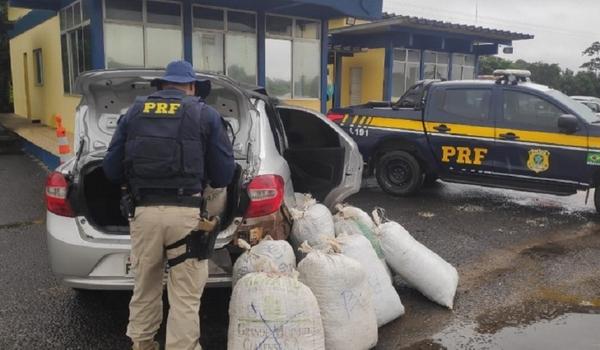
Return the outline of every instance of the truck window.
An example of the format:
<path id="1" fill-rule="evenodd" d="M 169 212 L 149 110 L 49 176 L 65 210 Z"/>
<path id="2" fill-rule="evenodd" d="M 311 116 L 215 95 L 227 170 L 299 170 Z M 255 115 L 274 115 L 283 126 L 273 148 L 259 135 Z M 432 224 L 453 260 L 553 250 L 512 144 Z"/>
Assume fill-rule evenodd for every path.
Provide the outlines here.
<path id="1" fill-rule="evenodd" d="M 564 112 L 549 102 L 533 95 L 516 91 L 508 90 L 504 92 L 504 101 L 503 105 L 504 115 L 504 120 L 511 123 L 531 127 L 538 129 L 556 130 L 559 118 Z"/>
<path id="2" fill-rule="evenodd" d="M 417 84 L 412 87 L 400 98 L 396 104 L 397 107 L 402 108 L 415 108 L 422 98 L 423 88 L 423 84 Z"/>
<path id="3" fill-rule="evenodd" d="M 452 117 L 455 117 L 460 119 L 487 120 L 490 118 L 490 106 L 492 94 L 491 90 L 487 89 L 448 89 L 443 91 L 443 97 L 439 99 L 441 106 L 438 108 Z"/>

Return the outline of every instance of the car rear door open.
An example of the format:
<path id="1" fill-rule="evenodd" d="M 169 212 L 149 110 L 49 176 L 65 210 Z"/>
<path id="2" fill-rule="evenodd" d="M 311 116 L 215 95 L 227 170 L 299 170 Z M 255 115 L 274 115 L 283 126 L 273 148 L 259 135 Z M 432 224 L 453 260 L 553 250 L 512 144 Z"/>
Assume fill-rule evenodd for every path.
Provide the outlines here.
<path id="1" fill-rule="evenodd" d="M 277 108 L 284 127 L 288 146 L 284 153 L 284 157 L 290 166 L 295 192 L 310 193 L 318 200 L 329 206 L 333 205 L 342 201 L 359 190 L 362 176 L 362 157 L 355 142 L 339 127 L 319 113 L 298 107 L 286 106 L 278 106 Z"/>

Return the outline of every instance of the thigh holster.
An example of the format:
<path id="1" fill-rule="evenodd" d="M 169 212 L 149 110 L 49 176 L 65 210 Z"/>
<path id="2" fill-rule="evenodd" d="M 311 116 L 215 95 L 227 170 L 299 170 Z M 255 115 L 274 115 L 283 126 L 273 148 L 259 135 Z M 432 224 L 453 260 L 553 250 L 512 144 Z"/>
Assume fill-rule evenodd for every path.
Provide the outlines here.
<path id="1" fill-rule="evenodd" d="M 174 258 L 168 260 L 168 264 L 172 268 L 188 259 L 193 259 L 202 260 L 209 259 L 212 255 L 218 233 L 219 219 L 215 217 L 209 219 L 201 218 L 197 227 L 185 237 L 166 247 L 166 250 L 171 250 L 185 245 L 186 249 L 185 253 Z"/>

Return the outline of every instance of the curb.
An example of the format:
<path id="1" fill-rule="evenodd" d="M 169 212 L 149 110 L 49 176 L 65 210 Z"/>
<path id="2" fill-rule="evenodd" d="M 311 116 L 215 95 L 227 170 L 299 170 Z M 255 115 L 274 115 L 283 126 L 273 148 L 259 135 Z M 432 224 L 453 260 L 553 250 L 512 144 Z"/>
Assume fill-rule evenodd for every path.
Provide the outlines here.
<path id="1" fill-rule="evenodd" d="M 51 171 L 57 168 L 60 164 L 60 157 L 55 155 L 52 153 L 19 136 L 18 137 L 20 140 L 22 148 L 24 152 L 38 159 Z"/>
<path id="2" fill-rule="evenodd" d="M 16 149 L 19 149 L 42 162 L 51 172 L 60 165 L 60 157 L 40 147 L 8 128 L 0 124 L 0 142 L 7 143 L 14 143 Z"/>

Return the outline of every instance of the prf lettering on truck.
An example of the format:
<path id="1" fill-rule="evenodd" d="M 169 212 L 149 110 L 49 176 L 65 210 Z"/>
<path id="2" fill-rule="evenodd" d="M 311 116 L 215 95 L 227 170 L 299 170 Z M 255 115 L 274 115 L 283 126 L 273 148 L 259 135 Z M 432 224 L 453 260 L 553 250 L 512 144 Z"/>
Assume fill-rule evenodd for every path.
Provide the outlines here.
<path id="1" fill-rule="evenodd" d="M 441 161 L 447 163 L 454 159 L 457 164 L 464 164 L 481 165 L 485 158 L 489 150 L 485 148 L 475 148 L 447 146 L 442 146 L 442 156 Z"/>

